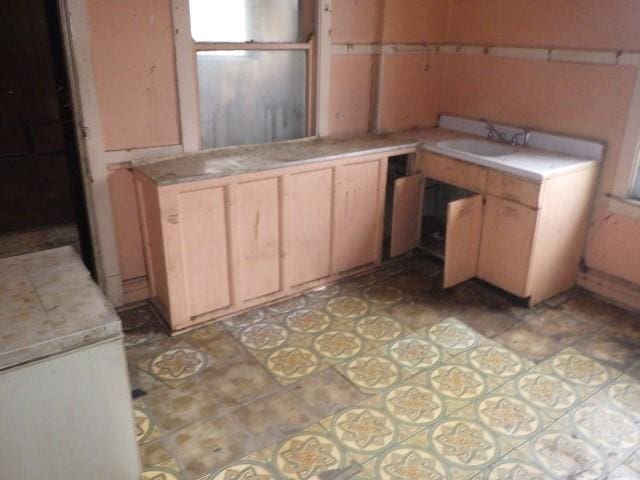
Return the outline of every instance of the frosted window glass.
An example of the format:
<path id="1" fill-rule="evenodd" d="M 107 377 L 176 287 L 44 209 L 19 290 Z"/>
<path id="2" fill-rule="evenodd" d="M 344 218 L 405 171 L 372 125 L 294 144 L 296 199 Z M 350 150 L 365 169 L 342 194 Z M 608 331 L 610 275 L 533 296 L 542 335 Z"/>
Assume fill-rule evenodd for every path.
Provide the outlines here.
<path id="1" fill-rule="evenodd" d="M 299 0 L 189 0 L 189 4 L 192 36 L 196 42 L 245 42 L 249 41 L 264 42 L 299 42 Z"/>
<path id="2" fill-rule="evenodd" d="M 200 100 L 200 117 L 203 148 L 279 141 L 303 137 L 306 133 L 306 51 L 255 51 L 197 52 L 197 60 Z"/>

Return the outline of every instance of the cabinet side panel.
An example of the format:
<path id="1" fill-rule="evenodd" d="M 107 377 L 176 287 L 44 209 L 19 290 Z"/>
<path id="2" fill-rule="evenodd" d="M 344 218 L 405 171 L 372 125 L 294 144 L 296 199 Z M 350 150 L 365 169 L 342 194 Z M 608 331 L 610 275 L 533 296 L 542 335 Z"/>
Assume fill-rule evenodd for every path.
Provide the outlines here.
<path id="1" fill-rule="evenodd" d="M 585 246 L 597 177 L 598 169 L 590 169 L 573 174 L 564 175 L 550 179 L 545 185 L 539 225 L 536 232 L 530 277 L 530 286 L 533 304 L 569 289 L 575 284 L 578 270 Z"/>
<path id="2" fill-rule="evenodd" d="M 289 212 L 290 221 L 289 226 L 289 255 L 290 277 L 291 285 L 295 286 L 326 277 L 330 275 L 331 254 L 333 178 L 333 168 L 295 174 L 290 177 Z"/>
<path id="3" fill-rule="evenodd" d="M 340 187 L 337 194 L 337 219 L 336 224 L 337 232 L 337 269 L 341 272 L 372 263 L 376 262 L 377 258 L 379 240 L 379 206 L 380 184 L 379 180 L 380 168 L 380 159 L 345 165 L 340 168 Z"/>
<path id="4" fill-rule="evenodd" d="M 170 306 L 163 237 L 161 222 L 161 216 L 157 188 L 154 184 L 141 174 L 135 174 L 135 180 L 137 201 L 141 222 L 143 243 L 151 290 L 151 296 L 156 298 L 162 305 L 167 312 Z"/>
<path id="5" fill-rule="evenodd" d="M 242 301 L 247 301 L 281 290 L 280 272 L 281 267 L 280 214 L 280 186 L 278 178 L 267 178 L 238 184 L 237 189 L 238 213 L 238 238 L 234 240 L 234 246 L 237 242 L 239 248 L 240 288 Z"/>
<path id="6" fill-rule="evenodd" d="M 512 202 L 488 196 L 486 201 L 478 273 L 480 278 L 509 292 L 524 298 L 528 297 L 527 281 L 530 265 L 532 244 L 537 220 L 537 211 Z"/>
<path id="7" fill-rule="evenodd" d="M 230 305 L 229 272 L 228 262 L 229 258 L 227 235 L 227 222 L 224 186 L 196 191 L 178 193 L 178 201 L 187 295 L 189 306 L 189 315 L 192 317 Z"/>

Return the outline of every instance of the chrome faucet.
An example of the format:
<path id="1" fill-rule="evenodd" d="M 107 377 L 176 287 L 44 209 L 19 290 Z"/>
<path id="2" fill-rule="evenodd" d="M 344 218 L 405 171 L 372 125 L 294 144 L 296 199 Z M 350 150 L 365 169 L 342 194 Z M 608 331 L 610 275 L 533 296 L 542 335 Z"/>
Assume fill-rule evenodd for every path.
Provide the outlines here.
<path id="1" fill-rule="evenodd" d="M 487 126 L 485 127 L 488 131 L 487 138 L 488 140 L 492 140 L 504 143 L 506 140 L 506 132 L 501 132 L 494 127 L 494 125 L 485 119 L 481 119 L 482 122 L 486 123 Z"/>
<path id="2" fill-rule="evenodd" d="M 519 146 L 526 147 L 529 143 L 531 132 L 527 129 L 523 129 L 522 131 L 513 135 L 511 143 L 514 148 Z"/>

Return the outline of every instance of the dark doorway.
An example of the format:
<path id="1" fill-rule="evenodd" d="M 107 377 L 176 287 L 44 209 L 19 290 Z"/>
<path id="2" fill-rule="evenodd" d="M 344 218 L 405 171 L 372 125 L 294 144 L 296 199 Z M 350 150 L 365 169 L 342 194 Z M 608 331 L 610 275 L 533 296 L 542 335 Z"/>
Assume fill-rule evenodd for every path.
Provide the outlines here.
<path id="1" fill-rule="evenodd" d="M 75 133 L 74 117 L 59 16 L 57 0 L 9 0 L 0 2 L 0 162 L 0 237 L 9 238 L 0 254 L 4 256 L 73 243 L 81 252 L 85 263 L 93 273 L 94 267 L 82 174 Z"/>

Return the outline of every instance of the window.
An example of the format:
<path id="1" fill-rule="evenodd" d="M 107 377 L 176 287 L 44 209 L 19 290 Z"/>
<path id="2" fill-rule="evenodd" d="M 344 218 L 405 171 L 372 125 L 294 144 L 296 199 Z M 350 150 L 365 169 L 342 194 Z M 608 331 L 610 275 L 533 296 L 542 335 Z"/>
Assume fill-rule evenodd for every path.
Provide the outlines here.
<path id="1" fill-rule="evenodd" d="M 310 110 L 310 75 L 313 52 L 312 42 L 313 20 L 313 0 L 189 0 L 189 14 L 198 90 L 199 123 L 202 148 L 269 142 L 305 137 L 311 133 Z"/>

